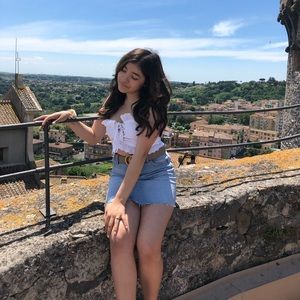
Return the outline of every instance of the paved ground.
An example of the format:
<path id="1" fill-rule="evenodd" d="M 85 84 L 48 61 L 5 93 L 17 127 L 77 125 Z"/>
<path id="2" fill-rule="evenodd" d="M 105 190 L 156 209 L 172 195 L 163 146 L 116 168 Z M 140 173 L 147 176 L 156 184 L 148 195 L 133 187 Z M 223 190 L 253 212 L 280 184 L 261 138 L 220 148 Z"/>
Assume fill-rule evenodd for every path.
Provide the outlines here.
<path id="1" fill-rule="evenodd" d="M 299 253 L 249 269 L 239 272 L 230 275 L 174 299 L 175 300 L 255 300 L 300 300 L 300 253 Z"/>

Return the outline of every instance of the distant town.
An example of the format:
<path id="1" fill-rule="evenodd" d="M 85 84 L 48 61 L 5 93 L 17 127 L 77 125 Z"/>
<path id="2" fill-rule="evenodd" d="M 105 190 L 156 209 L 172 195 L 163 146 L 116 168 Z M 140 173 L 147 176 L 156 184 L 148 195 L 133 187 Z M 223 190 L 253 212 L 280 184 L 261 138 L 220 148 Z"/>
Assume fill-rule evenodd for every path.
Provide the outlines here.
<path id="1" fill-rule="evenodd" d="M 247 113 L 235 115 L 231 114 L 179 116 L 170 116 L 168 125 L 163 133 L 162 138 L 166 144 L 166 148 L 208 146 L 272 140 L 280 136 L 282 121 L 281 112 Z M 283 105 L 285 89 L 285 82 L 272 78 L 266 79 L 262 78 L 257 81 L 246 82 L 242 83 L 234 81 L 212 82 L 203 84 L 178 82 L 172 82 L 173 94 L 168 111 L 212 111 L 249 110 L 278 107 Z M 35 112 L 33 117 L 41 114 L 70 108 L 74 108 L 80 116 L 88 116 L 96 113 L 109 91 L 110 80 L 97 78 L 41 75 L 25 75 L 22 82 L 23 86 L 28 86 L 41 106 L 40 110 Z M 57 162 L 72 161 L 85 158 L 92 159 L 111 156 L 111 143 L 108 137 L 103 138 L 97 145 L 92 146 L 80 140 L 63 124 L 52 125 L 49 132 L 50 144 L 49 143 L 50 157 Z M 184 154 L 190 157 L 199 156 L 215 159 L 230 159 L 275 151 L 280 145 L 271 142 L 261 146 L 198 150 L 189 151 Z M 43 159 L 44 132 L 36 126 L 33 130 L 33 137 L 32 144 L 35 161 Z M 0 73 L 0 102 L 6 102 L 5 95 L 14 80 L 14 74 Z M 5 155 L 0 153 L 0 159 L 4 159 Z M 74 169 L 72 174 L 76 175 Z"/>

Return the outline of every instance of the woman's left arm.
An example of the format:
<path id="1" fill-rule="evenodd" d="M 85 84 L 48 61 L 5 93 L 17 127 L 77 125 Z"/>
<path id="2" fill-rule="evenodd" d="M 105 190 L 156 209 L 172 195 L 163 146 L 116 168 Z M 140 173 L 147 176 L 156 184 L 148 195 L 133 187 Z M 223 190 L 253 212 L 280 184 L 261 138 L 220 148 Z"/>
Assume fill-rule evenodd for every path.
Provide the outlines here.
<path id="1" fill-rule="evenodd" d="M 124 225 L 127 231 L 128 229 L 128 221 L 127 216 L 125 213 L 125 205 L 139 177 L 149 151 L 159 134 L 158 130 L 155 130 L 150 137 L 146 137 L 146 129 L 144 132 L 138 136 L 137 141 L 136 149 L 131 159 L 122 182 L 115 197 L 111 203 L 106 205 L 105 214 L 105 225 L 108 237 L 111 235 L 112 229 L 116 235 L 118 228 L 118 222 L 115 222 L 115 220 L 121 221 Z"/>

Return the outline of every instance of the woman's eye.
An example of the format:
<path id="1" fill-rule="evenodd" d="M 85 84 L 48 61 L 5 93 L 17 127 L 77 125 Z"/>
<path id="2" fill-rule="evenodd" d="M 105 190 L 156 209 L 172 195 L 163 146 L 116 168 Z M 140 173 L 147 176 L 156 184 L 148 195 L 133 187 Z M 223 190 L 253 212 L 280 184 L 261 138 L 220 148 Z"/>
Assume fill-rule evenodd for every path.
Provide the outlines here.
<path id="1" fill-rule="evenodd" d="M 133 80 L 138 80 L 140 78 L 132 77 Z"/>

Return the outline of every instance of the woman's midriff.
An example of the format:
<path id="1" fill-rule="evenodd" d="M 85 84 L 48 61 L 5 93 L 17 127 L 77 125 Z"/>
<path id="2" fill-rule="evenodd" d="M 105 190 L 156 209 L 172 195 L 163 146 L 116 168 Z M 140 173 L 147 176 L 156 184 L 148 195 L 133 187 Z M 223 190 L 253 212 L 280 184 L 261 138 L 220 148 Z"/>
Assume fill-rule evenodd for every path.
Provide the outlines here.
<path id="1" fill-rule="evenodd" d="M 130 154 L 122 150 L 118 149 L 116 153 L 122 156 L 128 156 L 133 154 Z"/>

